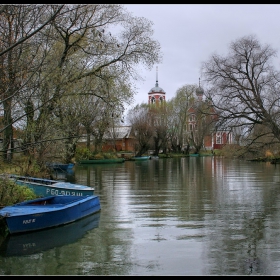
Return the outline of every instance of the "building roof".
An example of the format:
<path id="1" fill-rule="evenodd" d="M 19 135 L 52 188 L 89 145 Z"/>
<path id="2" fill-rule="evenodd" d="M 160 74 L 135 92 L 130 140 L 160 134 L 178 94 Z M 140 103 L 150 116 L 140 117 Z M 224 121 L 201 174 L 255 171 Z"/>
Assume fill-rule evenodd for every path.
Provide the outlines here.
<path id="1" fill-rule="evenodd" d="M 162 88 L 158 86 L 158 82 L 157 81 L 155 87 L 152 88 L 149 92 L 149 94 L 154 93 L 158 93 L 159 92 L 165 94 L 165 92 Z"/>
<path id="2" fill-rule="evenodd" d="M 119 127 L 110 128 L 106 134 L 104 138 L 111 139 L 119 139 L 128 138 L 130 136 L 132 127 L 130 126 L 117 126 Z"/>
<path id="3" fill-rule="evenodd" d="M 158 81 L 158 67 L 156 67 L 156 82 L 155 87 L 154 87 L 150 90 L 148 94 L 156 93 L 160 93 L 165 94 L 165 92 L 160 86 L 159 88 Z"/>

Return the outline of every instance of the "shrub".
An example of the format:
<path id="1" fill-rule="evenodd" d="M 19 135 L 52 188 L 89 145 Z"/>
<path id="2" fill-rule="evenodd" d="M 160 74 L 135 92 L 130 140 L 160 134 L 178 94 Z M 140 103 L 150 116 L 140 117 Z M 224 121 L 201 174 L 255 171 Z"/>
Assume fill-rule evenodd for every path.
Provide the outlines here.
<path id="1" fill-rule="evenodd" d="M 0 204 L 2 207 L 18 203 L 27 200 L 29 200 L 37 198 L 37 196 L 32 189 L 31 189 L 26 186 L 22 186 L 18 185 L 9 179 L 7 178 L 0 178 Z"/>
<path id="2" fill-rule="evenodd" d="M 84 147 L 77 147 L 75 155 L 75 160 L 78 161 L 79 161 L 83 159 L 89 159 L 91 155 L 91 151 L 88 148 Z"/>

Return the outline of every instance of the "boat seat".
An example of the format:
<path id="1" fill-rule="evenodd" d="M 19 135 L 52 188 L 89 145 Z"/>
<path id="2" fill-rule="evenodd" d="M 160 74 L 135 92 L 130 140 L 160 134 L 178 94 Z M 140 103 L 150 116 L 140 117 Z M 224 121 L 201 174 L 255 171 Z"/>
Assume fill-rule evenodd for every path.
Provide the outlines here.
<path id="1" fill-rule="evenodd" d="M 35 207 L 40 206 L 40 207 L 43 206 L 41 207 L 48 206 L 46 207 L 50 208 L 54 207 L 52 208 L 61 207 L 65 206 L 65 204 L 37 204 L 33 203 L 35 204 L 30 204 L 26 206 L 37 206 Z"/>

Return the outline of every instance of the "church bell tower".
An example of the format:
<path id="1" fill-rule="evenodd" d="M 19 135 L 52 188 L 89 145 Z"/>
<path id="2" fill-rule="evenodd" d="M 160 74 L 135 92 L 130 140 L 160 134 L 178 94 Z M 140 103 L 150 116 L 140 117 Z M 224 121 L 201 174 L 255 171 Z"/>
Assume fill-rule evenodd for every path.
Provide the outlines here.
<path id="1" fill-rule="evenodd" d="M 155 87 L 154 87 L 149 91 L 148 96 L 148 104 L 154 104 L 159 105 L 165 101 L 165 94 L 166 94 L 164 90 L 160 87 L 159 88 L 158 81 L 158 67 L 156 67 L 156 82 Z"/>

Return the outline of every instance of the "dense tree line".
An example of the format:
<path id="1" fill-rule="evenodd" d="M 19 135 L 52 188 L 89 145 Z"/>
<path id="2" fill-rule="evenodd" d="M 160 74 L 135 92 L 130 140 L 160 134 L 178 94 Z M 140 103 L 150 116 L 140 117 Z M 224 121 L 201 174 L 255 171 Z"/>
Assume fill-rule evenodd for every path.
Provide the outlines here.
<path id="1" fill-rule="evenodd" d="M 4 161 L 10 161 L 15 151 L 13 145 L 14 131 L 13 127 L 19 128 L 22 133 L 20 137 L 23 141 L 20 147 L 32 159 L 39 161 L 45 159 L 46 153 L 59 146 L 66 162 L 74 156 L 77 140 L 84 134 L 95 136 L 96 148 L 100 147 L 100 142 L 105 131 L 111 124 L 113 114 L 115 120 L 121 120 L 124 107 L 132 102 L 135 94 L 133 80 L 141 78 L 135 70 L 139 65 L 149 68 L 161 61 L 160 44 L 152 38 L 153 33 L 152 22 L 144 18 L 134 17 L 126 11 L 123 5 L 115 4 L 66 4 L 62 5 L 42 4 L 29 4 L 21 5 L 0 5 L 0 94 L 3 142 L 2 157 Z"/>
<path id="2" fill-rule="evenodd" d="M 158 155 L 160 151 L 166 154 L 171 152 L 178 153 L 184 153 L 188 154 L 191 150 L 195 153 L 199 153 L 204 147 L 204 137 L 215 131 L 215 123 L 212 117 L 210 103 L 199 99 L 196 94 L 199 87 L 195 84 L 185 85 L 178 89 L 174 97 L 160 104 L 139 104 L 128 112 L 128 119 L 137 140 L 135 150 L 138 157 L 150 150 L 153 150 L 154 154 Z M 192 131 L 187 129 L 189 118 L 193 111 L 189 111 L 193 107 L 197 125 Z"/>
<path id="3" fill-rule="evenodd" d="M 157 151 L 160 143 L 163 150 L 168 149 L 179 153 L 184 147 L 188 151 L 191 145 L 198 153 L 203 147 L 203 140 L 205 136 L 219 130 L 232 131 L 233 141 L 241 152 L 240 155 L 255 156 L 265 156 L 267 151 L 272 156 L 280 156 L 280 72 L 276 68 L 276 51 L 268 45 L 262 45 L 255 36 L 249 35 L 233 41 L 230 45 L 228 54 L 224 56 L 217 54 L 211 55 L 208 61 L 203 62 L 201 68 L 204 91 L 204 101 L 196 106 L 197 112 L 197 128 L 190 134 L 186 134 L 186 125 L 189 115 L 188 110 L 195 102 L 198 85 L 185 85 L 178 89 L 174 98 L 166 102 L 164 111 L 165 121 L 161 128 L 168 133 L 161 136 L 161 141 L 159 141 L 159 129 L 154 121 L 154 117 L 146 118 L 150 121 L 145 121 L 144 114 L 151 114 L 150 110 L 140 111 L 137 106 L 130 114 L 130 122 L 139 132 L 140 120 L 146 123 L 146 136 L 149 130 L 153 132 L 149 139 L 150 144 L 149 148 Z"/>
<path id="4" fill-rule="evenodd" d="M 9 162 L 16 151 L 13 140 L 15 129 L 22 141 L 19 147 L 30 159 L 43 163 L 48 155 L 59 154 L 67 163 L 74 157 L 78 140 L 83 134 L 87 136 L 86 145 L 89 150 L 92 139 L 96 151 L 101 150 L 104 135 L 108 129 L 121 123 L 126 105 L 131 104 L 135 93 L 133 81 L 142 78 L 136 70 L 140 64 L 149 69 L 161 61 L 160 45 L 153 37 L 152 22 L 142 17 L 134 17 L 126 11 L 123 5 L 115 4 L 65 4 L 61 5 L 43 4 L 8 5 L 4 4 L 0 6 L 0 86 L 2 150 L 2 160 Z M 128 113 L 130 123 L 136 133 L 137 144 L 135 148 L 139 156 L 149 149 L 155 150 L 156 155 L 160 150 L 180 152 L 193 146 L 197 152 L 203 148 L 203 137 L 216 129 L 229 129 L 233 132 L 235 142 L 251 151 L 263 151 L 269 148 L 277 153 L 280 139 L 279 111 L 279 89 L 280 73 L 274 68 L 276 53 L 269 45 L 261 45 L 255 36 L 246 36 L 231 43 L 228 54 L 224 56 L 213 54 L 208 61 L 202 63 L 202 72 L 205 100 L 209 101 L 219 116 L 219 122 L 215 124 L 205 118 L 210 112 L 206 102 L 201 106 L 196 106 L 199 128 L 193 133 L 186 134 L 186 123 L 190 106 L 195 104 L 197 85 L 185 85 L 177 90 L 175 97 L 160 107 L 150 107 L 145 104 L 138 105 Z"/>

